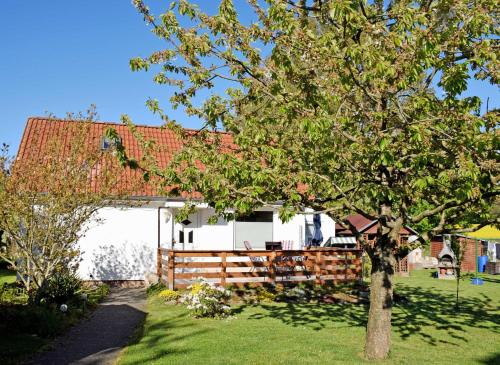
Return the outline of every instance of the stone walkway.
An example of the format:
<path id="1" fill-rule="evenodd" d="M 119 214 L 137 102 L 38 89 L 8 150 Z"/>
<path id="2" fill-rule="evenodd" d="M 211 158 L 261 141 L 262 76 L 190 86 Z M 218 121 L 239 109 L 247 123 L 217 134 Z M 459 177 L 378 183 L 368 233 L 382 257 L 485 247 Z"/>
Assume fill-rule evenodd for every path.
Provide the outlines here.
<path id="1" fill-rule="evenodd" d="M 103 364 L 113 364 L 123 347 L 127 345 L 137 326 L 141 324 L 146 315 L 145 310 L 146 296 L 145 289 L 135 289 L 114 288 L 104 302 L 99 305 L 89 318 L 79 323 L 62 336 L 56 339 L 48 351 L 38 354 L 26 364 L 35 365 L 59 365 L 72 364 L 76 365 Z"/>

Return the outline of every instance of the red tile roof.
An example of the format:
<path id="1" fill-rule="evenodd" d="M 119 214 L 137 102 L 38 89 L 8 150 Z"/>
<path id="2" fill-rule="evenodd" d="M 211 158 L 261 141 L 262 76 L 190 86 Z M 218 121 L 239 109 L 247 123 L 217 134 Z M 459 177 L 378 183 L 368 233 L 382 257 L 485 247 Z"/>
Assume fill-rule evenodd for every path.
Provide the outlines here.
<path id="1" fill-rule="evenodd" d="M 49 139 L 56 138 L 66 145 L 71 142 L 71 128 L 66 128 L 70 125 L 74 126 L 78 122 L 58 119 L 52 119 L 36 117 L 30 117 L 27 122 L 17 155 L 17 160 L 37 158 Z M 165 167 L 172 158 L 173 154 L 182 148 L 182 143 L 173 131 L 166 128 L 154 126 L 137 125 L 136 129 L 145 139 L 154 141 L 156 145 L 160 147 L 156 155 L 159 167 Z M 115 129 L 119 135 L 129 157 L 138 160 L 143 156 L 143 150 L 126 125 L 106 122 L 92 122 L 89 134 L 89 142 L 99 148 L 106 129 L 111 127 Z M 142 175 L 142 171 L 126 168 L 119 180 L 124 189 L 131 188 L 132 181 L 138 181 Z M 160 195 L 154 184 L 142 184 L 138 190 L 129 191 L 131 196 L 137 196 L 152 197 Z M 230 134 L 221 132 L 225 141 L 229 144 L 233 141 Z M 200 194 L 194 194 L 199 198 Z"/>

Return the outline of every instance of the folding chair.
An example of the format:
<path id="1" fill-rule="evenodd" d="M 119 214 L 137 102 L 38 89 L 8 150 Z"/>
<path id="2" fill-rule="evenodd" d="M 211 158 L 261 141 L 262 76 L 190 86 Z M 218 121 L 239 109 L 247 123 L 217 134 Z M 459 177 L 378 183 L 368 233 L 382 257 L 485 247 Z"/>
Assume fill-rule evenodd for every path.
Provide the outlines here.
<path id="1" fill-rule="evenodd" d="M 265 258 L 264 257 L 260 257 L 250 256 L 250 261 L 254 263 L 259 263 L 266 262 Z M 243 243 L 247 251 L 252 251 L 253 249 L 249 241 L 244 241 Z M 254 271 L 256 267 L 257 266 L 252 266 L 250 272 Z M 264 271 L 268 271 L 268 267 L 267 266 L 263 266 Z"/>

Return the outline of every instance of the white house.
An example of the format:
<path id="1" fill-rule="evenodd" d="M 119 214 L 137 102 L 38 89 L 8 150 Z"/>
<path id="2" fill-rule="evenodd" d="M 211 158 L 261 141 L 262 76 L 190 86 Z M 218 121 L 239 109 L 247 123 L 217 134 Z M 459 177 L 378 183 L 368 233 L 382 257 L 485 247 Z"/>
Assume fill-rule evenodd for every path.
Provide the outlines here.
<path id="1" fill-rule="evenodd" d="M 144 281 L 148 275 L 156 272 L 157 248 L 162 247 L 181 249 L 210 250 L 245 250 L 243 242 L 248 241 L 254 249 L 264 249 L 266 241 L 282 241 L 287 248 L 299 249 L 309 242 L 313 234 L 313 214 L 296 215 L 291 221 L 284 223 L 279 219 L 277 211 L 278 206 L 270 206 L 256 211 L 253 215 L 233 221 L 220 220 L 215 224 L 208 224 L 208 218 L 214 213 L 208 206 L 200 201 L 195 212 L 186 220 L 180 223 L 175 220 L 176 211 L 183 206 L 185 200 L 181 198 L 173 199 L 159 196 L 152 188 L 148 187 L 132 192 L 129 200 L 134 204 L 123 204 L 102 208 L 97 212 L 100 222 L 89 222 L 86 233 L 79 243 L 82 254 L 82 261 L 79 267 L 79 274 L 84 280 L 123 281 Z M 75 122 L 61 120 L 38 118 L 29 118 L 22 139 L 17 158 L 29 158 L 30 151 L 40 151 L 49 138 L 59 138 L 69 141 L 72 137 L 64 134 L 64 125 Z M 130 156 L 139 156 L 141 152 L 137 143 L 126 126 L 111 123 L 93 122 L 91 132 L 92 138 L 91 143 L 99 143 L 104 149 L 106 144 L 102 143 L 105 130 L 109 127 L 116 129 Z M 164 164 L 181 145 L 174 133 L 167 129 L 148 126 L 138 126 L 139 131 L 145 136 L 164 146 L 164 154 L 158 158 Z M 335 222 L 325 215 L 321 215 L 322 233 L 325 240 L 335 235 Z M 138 172 L 128 169 L 124 175 L 132 176 Z"/>

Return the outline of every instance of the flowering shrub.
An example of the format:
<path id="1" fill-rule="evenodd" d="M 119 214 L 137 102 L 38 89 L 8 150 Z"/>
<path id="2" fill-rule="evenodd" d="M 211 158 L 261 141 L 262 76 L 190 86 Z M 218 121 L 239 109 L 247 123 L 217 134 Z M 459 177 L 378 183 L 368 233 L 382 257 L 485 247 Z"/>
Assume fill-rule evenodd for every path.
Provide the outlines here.
<path id="1" fill-rule="evenodd" d="M 188 287 L 189 291 L 181 297 L 181 302 L 185 303 L 191 315 L 197 318 L 205 317 L 223 318 L 230 314 L 230 309 L 228 302 L 231 297 L 231 292 L 222 287 L 218 287 L 211 283 L 203 279 L 198 279 L 195 283 Z"/>
<path id="2" fill-rule="evenodd" d="M 297 286 L 290 288 L 284 287 L 276 296 L 276 301 L 293 302 L 306 302 L 310 300 L 311 294 L 310 290 Z"/>
<path id="3" fill-rule="evenodd" d="M 162 290 L 158 295 L 160 298 L 164 299 L 166 303 L 177 303 L 181 296 L 179 292 L 173 290 L 165 289 L 166 290 Z"/>
<path id="4" fill-rule="evenodd" d="M 260 303 L 261 302 L 272 302 L 276 299 L 276 295 L 273 293 L 269 291 L 264 288 L 259 287 L 258 289 L 257 287 L 256 293 L 255 300 Z"/>

